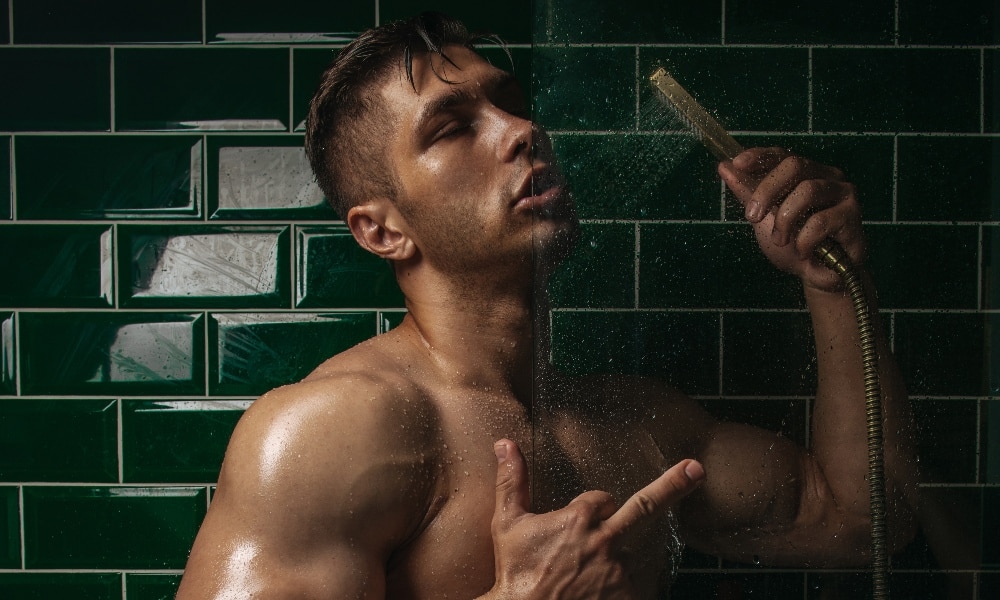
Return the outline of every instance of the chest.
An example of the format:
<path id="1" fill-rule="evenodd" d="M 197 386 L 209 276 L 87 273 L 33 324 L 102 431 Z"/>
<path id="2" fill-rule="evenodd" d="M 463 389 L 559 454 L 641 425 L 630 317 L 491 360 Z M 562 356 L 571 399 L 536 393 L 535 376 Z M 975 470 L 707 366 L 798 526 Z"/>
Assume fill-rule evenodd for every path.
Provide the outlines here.
<path id="1" fill-rule="evenodd" d="M 392 597 L 473 597 L 490 589 L 494 578 L 494 557 L 490 526 L 494 511 L 497 464 L 492 452 L 493 442 L 503 436 L 516 441 L 526 457 L 530 477 L 531 511 L 538 513 L 560 509 L 585 490 L 600 489 L 611 493 L 619 505 L 635 492 L 660 474 L 662 461 L 632 425 L 611 419 L 594 421 L 553 414 L 544 417 L 537 414 L 507 422 L 501 431 L 489 426 L 500 421 L 467 415 L 455 421 L 458 426 L 445 433 L 447 448 L 443 454 L 441 493 L 439 503 L 428 525 L 390 568 L 390 589 L 396 581 L 401 591 Z M 669 571 L 673 535 L 667 519 L 642 536 L 643 555 L 651 559 L 644 575 L 650 589 L 656 589 L 665 565 Z M 404 587 L 415 591 L 413 596 L 402 591 Z"/>

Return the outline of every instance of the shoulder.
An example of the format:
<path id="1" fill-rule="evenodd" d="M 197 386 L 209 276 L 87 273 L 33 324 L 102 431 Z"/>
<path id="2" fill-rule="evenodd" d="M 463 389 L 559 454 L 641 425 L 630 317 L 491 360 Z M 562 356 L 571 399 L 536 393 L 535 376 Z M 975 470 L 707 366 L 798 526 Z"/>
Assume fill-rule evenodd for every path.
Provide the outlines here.
<path id="1" fill-rule="evenodd" d="M 332 372 L 271 391 L 256 401 L 241 419 L 230 441 L 219 480 L 216 509 L 255 513 L 266 508 L 266 515 L 280 509 L 284 521 L 276 533 L 293 537 L 321 529 L 338 531 L 350 536 L 371 525 L 365 517 L 379 515 L 386 543 L 398 542 L 417 528 L 436 491 L 440 449 L 438 419 L 434 406 L 418 388 L 394 374 L 345 370 Z"/>

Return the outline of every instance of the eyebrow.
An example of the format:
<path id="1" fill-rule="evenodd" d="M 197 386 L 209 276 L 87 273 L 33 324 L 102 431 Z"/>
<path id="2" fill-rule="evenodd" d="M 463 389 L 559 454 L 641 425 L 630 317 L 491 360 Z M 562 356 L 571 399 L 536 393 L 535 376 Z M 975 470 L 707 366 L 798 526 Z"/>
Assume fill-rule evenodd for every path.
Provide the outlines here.
<path id="1" fill-rule="evenodd" d="M 425 128 L 427 123 L 439 114 L 447 111 L 456 106 L 473 99 L 473 93 L 466 87 L 461 87 L 464 82 L 455 82 L 449 90 L 428 102 L 419 112 L 414 122 L 414 130 L 421 133 Z M 480 80 L 483 87 L 487 88 L 487 94 L 505 90 L 513 85 L 517 85 L 518 81 L 511 73 L 499 70 L 490 73 Z"/>

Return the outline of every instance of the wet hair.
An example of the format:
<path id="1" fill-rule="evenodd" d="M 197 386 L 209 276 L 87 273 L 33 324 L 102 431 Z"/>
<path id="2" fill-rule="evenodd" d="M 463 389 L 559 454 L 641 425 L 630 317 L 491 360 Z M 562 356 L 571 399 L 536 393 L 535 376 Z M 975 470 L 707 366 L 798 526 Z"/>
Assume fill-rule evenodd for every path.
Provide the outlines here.
<path id="1" fill-rule="evenodd" d="M 459 21 L 439 13 L 427 12 L 408 20 L 395 22 L 368 30 L 342 49 L 323 74 L 318 88 L 311 101 L 306 122 L 305 148 L 306 152 L 320 188 L 338 215 L 345 220 L 349 209 L 368 198 L 380 196 L 395 199 L 400 184 L 387 155 L 387 142 L 392 136 L 392 118 L 378 90 L 400 60 L 410 85 L 416 89 L 412 69 L 413 54 L 424 52 L 434 53 L 451 62 L 442 50 L 445 46 L 456 45 L 472 49 L 475 41 L 486 39 L 505 47 L 496 36 L 473 34 Z"/>

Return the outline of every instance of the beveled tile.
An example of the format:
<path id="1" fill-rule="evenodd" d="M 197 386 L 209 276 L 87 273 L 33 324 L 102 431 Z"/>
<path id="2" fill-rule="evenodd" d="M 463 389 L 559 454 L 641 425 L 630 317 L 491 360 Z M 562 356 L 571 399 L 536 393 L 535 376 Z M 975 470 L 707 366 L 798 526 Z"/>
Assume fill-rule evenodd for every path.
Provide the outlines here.
<path id="1" fill-rule="evenodd" d="M 667 224 L 642 224 L 640 231 L 639 272 L 639 299 L 641 307 L 652 308 L 778 308 L 795 308 L 803 306 L 801 285 L 797 279 L 775 269 L 760 252 L 751 227 L 745 223 L 731 224 L 702 224 L 671 223 Z"/>
<path id="2" fill-rule="evenodd" d="M 336 214 L 326 203 L 322 192 L 317 185 L 305 154 L 302 137 L 227 136 L 208 138 L 207 170 L 209 214 L 212 219 L 264 218 L 281 219 L 337 219 Z"/>
<path id="3" fill-rule="evenodd" d="M 20 522 L 19 489 L 14 486 L 0 486 L 0 539 L 5 540 L 0 555 L 0 569 L 15 569 L 20 567 Z"/>
<path id="4" fill-rule="evenodd" d="M 4 92 L 0 97 L 0 131 L 107 131 L 110 127 L 110 50 L 106 48 L 24 48 L 0 47 L 0 81 L 4 81 Z M 73 102 L 65 102 L 66 90 L 72 90 Z"/>
<path id="5" fill-rule="evenodd" d="M 302 227 L 296 229 L 298 275 L 296 295 L 296 306 L 300 308 L 334 308 L 403 307 L 404 303 L 391 266 L 386 262 L 360 247 L 346 226 L 336 225 L 320 227 Z"/>
<path id="6" fill-rule="evenodd" d="M 17 215 L 19 219 L 79 219 L 190 218 L 199 216 L 202 199 L 202 136 L 106 136 L 21 136 L 16 139 L 17 173 Z M 52 161 L 53 155 L 59 155 L 64 160 Z"/>
<path id="7" fill-rule="evenodd" d="M 0 312 L 0 394 L 15 394 L 16 374 L 15 329 L 15 321 L 13 313 L 7 312 Z"/>
<path id="8" fill-rule="evenodd" d="M 201 42 L 201 0 L 146 0 L 139 2 L 128 0 L 103 0 L 99 2 L 83 3 L 72 0 L 32 0 L 28 2 L 16 2 L 14 36 L 17 44 L 79 44 Z"/>
<path id="9" fill-rule="evenodd" d="M 118 130 L 287 130 L 289 114 L 288 86 L 289 60 L 287 50 L 251 48 L 185 48 L 173 49 L 151 48 L 117 49 L 115 56 L 116 125 Z"/>
<path id="10" fill-rule="evenodd" d="M 286 0 L 276 3 L 265 0 L 207 0 L 205 4 L 206 34 L 208 43 L 332 43 L 348 41 L 364 30 L 375 25 L 376 12 L 375 3 L 371 0 L 364 1 L 319 3 L 312 0 Z"/>
<path id="11" fill-rule="evenodd" d="M 172 600 L 175 596 L 180 583 L 181 575 L 163 574 L 126 573 L 125 580 L 128 600 Z"/>
<path id="12" fill-rule="evenodd" d="M 22 394 L 114 395 L 126 393 L 151 394 L 197 394 L 204 390 L 204 326 L 200 315 L 171 313 L 121 313 L 20 313 Z"/>
<path id="13" fill-rule="evenodd" d="M 216 481 L 228 441 L 236 423 L 249 405 L 249 401 L 201 400 L 175 401 L 153 401 L 123 400 L 122 409 L 123 481 L 131 483 L 179 482 L 188 483 L 212 483 Z"/>
<path id="14" fill-rule="evenodd" d="M 979 228 L 975 225 L 886 225 L 872 225 L 867 229 L 869 250 L 867 265 L 875 277 L 880 308 L 973 309 L 977 307 L 979 291 L 977 278 L 979 271 Z"/>
<path id="15" fill-rule="evenodd" d="M 894 350 L 910 395 L 978 396 L 998 391 L 988 392 L 990 368 L 987 351 L 989 342 L 990 316 L 981 314 L 936 312 L 932 313 L 900 313 L 895 316 L 895 339 Z"/>
<path id="16" fill-rule="evenodd" d="M 714 219 L 719 217 L 721 197 L 719 180 L 714 161 L 702 145 L 689 136 L 675 133 L 641 132 L 609 134 L 554 134 L 553 146 L 571 189 L 579 217 L 583 219 Z"/>
<path id="17" fill-rule="evenodd" d="M 285 226 L 198 226 L 158 227 L 138 226 L 120 226 L 118 233 L 120 304 L 129 307 L 257 307 L 261 308 L 289 306 L 290 277 L 288 264 L 290 233 Z"/>
<path id="18" fill-rule="evenodd" d="M 899 22 L 900 44 L 966 45 L 986 45 L 1000 43 L 1000 31 L 997 27 L 997 20 L 1000 16 L 996 3 L 992 0 L 965 0 L 949 3 L 928 2 L 920 0 L 899 0 Z"/>
<path id="19" fill-rule="evenodd" d="M 275 387 L 295 382 L 304 377 L 326 359 L 377 334 L 376 312 L 349 312 L 318 314 L 299 313 L 211 314 L 210 329 L 212 333 L 210 367 L 211 391 L 212 395 L 232 395 L 255 396 Z"/>
<path id="20" fill-rule="evenodd" d="M 895 5 L 893 0 L 843 0 L 836 2 L 818 2 L 807 4 L 794 0 L 763 0 L 752 4 L 737 2 L 725 4 L 726 42 L 738 44 L 889 44 L 893 43 Z"/>
<path id="21" fill-rule="evenodd" d="M 581 228 L 581 235 L 571 256 L 560 265 L 547 286 L 553 307 L 632 307 L 635 303 L 635 227 L 631 224 L 584 224 Z"/>
<path id="22" fill-rule="evenodd" d="M 816 130 L 826 131 L 979 132 L 980 64 L 978 51 L 968 49 L 884 48 L 818 48 L 813 51 L 813 125 Z"/>
<path id="23" fill-rule="evenodd" d="M 12 218 L 13 214 L 13 200 L 10 183 L 11 171 L 10 151 L 12 140 L 11 136 L 0 136 L 0 220 L 8 220 Z"/>
<path id="24" fill-rule="evenodd" d="M 723 327 L 724 344 L 722 360 L 723 368 L 723 395 L 751 395 L 769 397 L 792 395 L 813 395 L 816 389 L 816 367 L 813 334 L 808 313 L 790 312 L 770 313 L 755 312 L 751 313 L 728 313 L 724 316 Z"/>
<path id="25" fill-rule="evenodd" d="M 86 482 L 118 482 L 117 403 L 111 400 L 31 400 L 0 400 L 0 481 L 23 482 L 63 481 Z"/>
<path id="26" fill-rule="evenodd" d="M 601 0 L 553 0 L 536 3 L 536 41 L 580 43 L 698 43 L 707 44 L 720 42 L 722 31 L 720 3 L 706 2 L 698 0 L 681 0 L 668 3 L 645 0 L 623 0 L 611 3 Z"/>
<path id="27" fill-rule="evenodd" d="M 0 290 L 0 306 L 31 307 L 109 307 L 113 305 L 111 240 L 113 235 L 109 226 L 55 226 L 9 225 L 0 229 L 0 256 L 13 257 L 18 259 L 0 261 L 0 280 L 6 283 Z"/>
<path id="28" fill-rule="evenodd" d="M 471 32 L 488 32 L 498 35 L 509 43 L 528 43 L 532 41 L 532 30 L 533 18 L 532 5 L 529 0 L 513 0 L 504 4 L 472 3 L 462 0 L 433 0 L 417 3 L 412 0 L 379 0 L 379 10 L 380 22 L 385 23 L 412 17 L 423 11 L 435 11 L 442 12 L 464 22 Z"/>
<path id="29" fill-rule="evenodd" d="M 945 137 L 941 136 L 901 136 L 898 141 L 898 215 L 901 220 L 934 221 L 961 221 L 1000 220 L 1000 203 L 995 201 L 996 174 L 993 169 L 994 157 L 1000 155 L 1000 141 L 996 137 L 978 136 Z"/>
<path id="30" fill-rule="evenodd" d="M 533 76 L 534 116 L 541 126 L 551 130 L 608 130 L 633 129 L 635 122 L 634 66 L 634 50 L 629 48 L 599 47 L 546 48 L 535 49 L 532 61 Z"/>
<path id="31" fill-rule="evenodd" d="M 979 434 L 980 422 L 978 401 L 973 399 L 954 399 L 942 400 L 920 399 L 912 402 L 914 416 L 919 434 L 918 454 L 923 483 L 977 483 L 977 450 L 975 442 Z"/>
<path id="32" fill-rule="evenodd" d="M 719 316 L 712 313 L 677 313 L 636 311 L 616 312 L 559 310 L 552 313 L 553 364 L 571 374 L 608 373 L 650 375 L 662 378 L 688 394 L 718 394 Z"/>
<path id="33" fill-rule="evenodd" d="M 8 572 L 0 574 L 0 595 L 7 600 L 37 600 L 63 598 L 72 598 L 76 600 L 121 600 L 121 575 L 117 573 L 54 573 Z"/>
<path id="34" fill-rule="evenodd" d="M 192 542 L 206 511 L 206 489 L 191 487 L 43 487 L 25 486 L 24 491 L 24 510 L 26 566 L 30 569 L 154 569 L 183 569 Z"/>
<path id="35" fill-rule="evenodd" d="M 647 79 L 658 67 L 665 67 L 688 92 L 729 130 L 797 131 L 806 129 L 808 124 L 808 52 L 801 48 L 702 47 L 698 48 L 662 48 L 640 49 L 639 72 L 642 78 L 638 91 L 641 102 L 639 127 L 648 130 L 687 130 L 687 126 L 662 107 L 662 102 Z"/>

